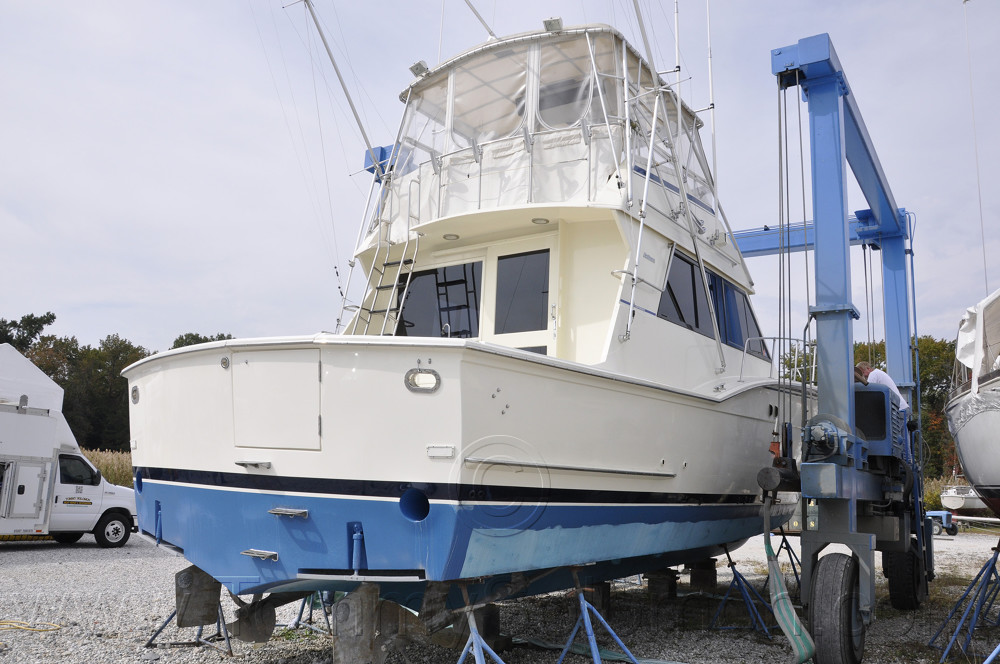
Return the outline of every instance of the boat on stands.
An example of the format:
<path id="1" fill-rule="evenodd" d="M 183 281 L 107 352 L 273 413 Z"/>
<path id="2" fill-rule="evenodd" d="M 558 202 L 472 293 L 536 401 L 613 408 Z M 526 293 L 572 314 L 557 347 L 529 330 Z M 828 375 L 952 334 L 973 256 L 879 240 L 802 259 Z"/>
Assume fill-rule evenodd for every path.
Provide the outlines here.
<path id="1" fill-rule="evenodd" d="M 474 595 L 494 597 L 547 590 L 581 581 L 605 579 L 706 559 L 764 532 L 764 506 L 756 477 L 775 455 L 799 441 L 776 441 L 777 424 L 801 420 L 799 390 L 778 381 L 770 341 L 763 339 L 751 302 L 752 281 L 719 205 L 700 133 L 703 122 L 619 32 L 601 24 L 495 38 L 419 75 L 401 94 L 405 109 L 395 144 L 368 153 L 376 184 L 362 223 L 355 260 L 367 283 L 342 331 L 304 336 L 224 340 L 158 353 L 128 367 L 132 451 L 140 529 L 238 593 L 352 589 L 364 580 L 379 584 L 383 596 L 418 607 L 429 583 L 468 584 Z M 798 494 L 786 494 L 771 512 L 775 527 L 792 516 Z"/>
<path id="2" fill-rule="evenodd" d="M 965 312 L 960 324 L 956 342 L 956 359 L 952 391 L 945 409 L 948 423 L 965 477 L 984 505 L 1000 517 L 1000 426 L 1000 291 L 996 291 Z M 973 509 L 964 503 L 965 509 Z M 946 495 L 942 492 L 942 503 Z"/>

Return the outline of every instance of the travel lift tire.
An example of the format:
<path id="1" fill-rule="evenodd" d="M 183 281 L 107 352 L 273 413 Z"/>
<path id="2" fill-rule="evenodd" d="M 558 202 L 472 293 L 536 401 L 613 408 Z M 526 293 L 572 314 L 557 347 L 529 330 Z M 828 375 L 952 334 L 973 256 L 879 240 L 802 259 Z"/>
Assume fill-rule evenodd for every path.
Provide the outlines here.
<path id="1" fill-rule="evenodd" d="M 114 548 L 123 546 L 129 539 L 131 532 L 131 525 L 128 518 L 118 513 L 110 513 L 104 515 L 98 523 L 93 532 L 96 540 L 99 545 L 104 548 Z"/>
<path id="2" fill-rule="evenodd" d="M 921 599 L 919 595 L 921 570 L 916 538 L 911 540 L 908 551 L 884 551 L 882 556 L 883 573 L 888 582 L 890 601 L 892 607 L 898 610 L 914 610 L 920 607 Z"/>
<path id="3" fill-rule="evenodd" d="M 817 560 L 810 589 L 810 598 L 808 612 L 809 627 L 816 647 L 815 664 L 859 664 L 863 656 L 866 629 L 859 607 L 859 570 L 856 558 L 842 553 L 830 553 Z"/>

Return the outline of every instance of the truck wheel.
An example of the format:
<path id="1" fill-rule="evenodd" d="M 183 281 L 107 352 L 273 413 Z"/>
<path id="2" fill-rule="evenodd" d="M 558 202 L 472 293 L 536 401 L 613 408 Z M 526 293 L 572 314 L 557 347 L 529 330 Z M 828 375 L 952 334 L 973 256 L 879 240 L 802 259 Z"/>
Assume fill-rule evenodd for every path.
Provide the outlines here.
<path id="1" fill-rule="evenodd" d="M 59 544 L 72 544 L 80 540 L 83 535 L 83 532 L 60 532 L 51 534 L 52 538 Z"/>
<path id="2" fill-rule="evenodd" d="M 865 642 L 865 627 L 859 605 L 859 577 L 858 562 L 854 557 L 840 553 L 831 553 L 820 558 L 816 566 L 810 586 L 810 600 L 808 610 L 809 627 L 816 646 L 815 663 L 820 664 L 859 664 L 862 660 Z"/>
<path id="3" fill-rule="evenodd" d="M 932 523 L 932 531 L 934 536 L 938 536 L 942 533 L 943 529 L 942 523 L 938 519 L 934 519 Z"/>
<path id="4" fill-rule="evenodd" d="M 883 552 L 883 573 L 887 579 L 888 583 L 891 606 L 898 610 L 916 610 L 920 605 L 921 567 L 915 539 L 911 541 L 908 551 L 889 551 Z"/>
<path id="5" fill-rule="evenodd" d="M 949 536 L 957 536 L 958 532 L 958 528 L 957 524 L 953 524 L 944 529 Z"/>
<path id="6" fill-rule="evenodd" d="M 97 542 L 101 547 L 108 548 L 121 547 L 128 541 L 131 531 L 131 525 L 128 518 L 118 513 L 110 513 L 104 515 L 98 523 L 94 531 L 95 538 Z"/>

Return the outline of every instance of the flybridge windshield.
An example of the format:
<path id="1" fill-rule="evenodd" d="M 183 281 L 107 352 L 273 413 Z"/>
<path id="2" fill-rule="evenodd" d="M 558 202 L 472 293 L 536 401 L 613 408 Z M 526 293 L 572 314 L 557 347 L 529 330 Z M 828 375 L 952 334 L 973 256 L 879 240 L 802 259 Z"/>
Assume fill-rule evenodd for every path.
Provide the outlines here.
<path id="1" fill-rule="evenodd" d="M 658 79 L 618 35 L 603 29 L 514 39 L 461 57 L 413 88 L 404 120 L 388 205 L 381 212 L 411 225 L 470 211 L 535 203 L 590 203 L 623 204 L 623 179 L 644 180 L 648 163 L 654 184 L 677 192 L 677 175 L 667 145 L 675 145 L 687 191 L 699 209 L 713 216 L 715 206 L 694 116 L 687 112 L 681 123 L 672 93 L 659 94 Z M 630 148 L 634 172 L 622 172 L 623 157 Z M 628 120 L 632 136 L 623 130 Z"/>

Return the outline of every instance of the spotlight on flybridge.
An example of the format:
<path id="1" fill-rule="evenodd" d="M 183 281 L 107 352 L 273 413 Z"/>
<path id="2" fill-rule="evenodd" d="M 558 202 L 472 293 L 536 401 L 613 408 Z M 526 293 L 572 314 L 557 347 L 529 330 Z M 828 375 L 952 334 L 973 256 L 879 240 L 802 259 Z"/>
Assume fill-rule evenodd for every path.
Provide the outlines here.
<path id="1" fill-rule="evenodd" d="M 409 71 L 411 72 L 413 76 L 418 77 L 422 76 L 429 71 L 429 67 L 425 61 L 422 60 L 415 63 L 409 67 Z"/>
<path id="2" fill-rule="evenodd" d="M 553 18 L 543 19 L 543 25 L 544 29 L 549 32 L 558 32 L 562 31 L 563 27 L 563 23 L 561 17 L 551 17 Z"/>

